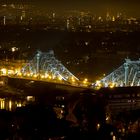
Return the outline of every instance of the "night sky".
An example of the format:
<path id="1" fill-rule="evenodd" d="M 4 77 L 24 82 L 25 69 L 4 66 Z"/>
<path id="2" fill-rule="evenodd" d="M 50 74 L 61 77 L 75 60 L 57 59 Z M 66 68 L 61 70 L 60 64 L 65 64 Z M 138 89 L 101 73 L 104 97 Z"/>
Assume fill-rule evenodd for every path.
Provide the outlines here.
<path id="1" fill-rule="evenodd" d="M 14 1 L 15 2 L 22 2 L 20 1 L 32 3 L 36 5 L 40 8 L 40 7 L 45 9 L 48 10 L 54 10 L 62 12 L 60 11 L 71 10 L 83 10 L 95 12 L 95 14 L 105 14 L 107 10 L 112 13 L 121 12 L 125 12 L 127 15 L 132 16 L 139 16 L 140 18 L 140 8 L 139 10 L 140 4 L 140 0 L 9 0 L 10 2 Z M 5 0 L 0 0 L 0 2 L 3 1 L 7 1 Z"/>

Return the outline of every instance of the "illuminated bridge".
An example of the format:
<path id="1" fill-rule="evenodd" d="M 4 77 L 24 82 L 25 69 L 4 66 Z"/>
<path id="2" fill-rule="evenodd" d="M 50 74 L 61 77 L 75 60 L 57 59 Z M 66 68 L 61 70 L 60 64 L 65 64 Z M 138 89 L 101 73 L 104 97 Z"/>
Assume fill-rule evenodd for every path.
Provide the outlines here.
<path id="1" fill-rule="evenodd" d="M 27 79 L 31 80 L 42 81 L 58 83 L 67 84 L 75 86 L 87 86 L 87 79 L 85 79 L 85 81 L 80 82 L 78 78 L 73 75 L 60 61 L 55 58 L 54 53 L 52 50 L 48 52 L 44 52 L 38 51 L 37 52 L 33 58 L 27 62 L 16 64 L 15 62 L 15 64 L 8 62 L 1 61 L 0 64 L 0 75 L 2 76 L 6 76 L 14 78 L 23 79 Z"/>
<path id="2" fill-rule="evenodd" d="M 58 83 L 80 87 L 87 87 L 91 85 L 86 78 L 84 81 L 81 81 L 76 77 L 58 60 L 56 58 L 53 51 L 52 50 L 48 52 L 44 52 L 38 51 L 37 52 L 33 58 L 27 62 L 17 63 L 15 63 L 0 61 L 0 75 L 3 76 L 7 76 L 13 78 L 22 79 L 26 79 L 36 81 L 44 81 L 54 83 Z M 96 87 L 117 87 L 136 86 L 140 86 L 140 59 L 135 61 L 133 61 L 129 59 L 125 59 L 125 63 L 118 68 L 114 71 L 99 81 L 93 84 L 93 88 Z"/>
<path id="3" fill-rule="evenodd" d="M 112 87 L 116 86 L 117 87 L 134 86 L 140 86 L 140 59 L 136 61 L 133 61 L 129 59 L 125 59 L 125 63 L 118 68 L 114 71 L 96 83 L 96 85 L 106 87 Z"/>
<path id="4" fill-rule="evenodd" d="M 45 52 L 38 51 L 37 53 L 32 60 L 29 61 L 21 70 L 17 75 L 27 76 L 31 78 L 45 79 L 49 79 L 63 81 L 67 83 L 67 82 L 69 83 L 78 81 L 78 78 L 77 78 L 66 68 L 62 65 L 60 61 L 59 61 L 55 58 L 54 53 L 53 51 Z"/>

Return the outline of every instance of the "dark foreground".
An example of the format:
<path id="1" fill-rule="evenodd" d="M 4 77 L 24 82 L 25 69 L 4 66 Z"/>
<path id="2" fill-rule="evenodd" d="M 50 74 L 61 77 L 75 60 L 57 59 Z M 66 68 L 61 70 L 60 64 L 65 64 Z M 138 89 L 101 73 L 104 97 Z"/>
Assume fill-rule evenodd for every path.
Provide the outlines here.
<path id="1" fill-rule="evenodd" d="M 14 79 L 10 78 L 8 80 L 8 85 L 0 89 L 0 140 L 67 140 L 73 140 L 71 139 L 83 140 L 140 140 L 140 87 L 126 87 L 116 88 L 112 89 L 108 88 L 101 89 L 97 91 L 90 88 L 89 89 L 85 88 L 80 89 L 76 87 L 68 86 L 60 84 L 51 83 L 36 81 L 37 82 L 32 82 L 29 80 Z"/>
<path id="2" fill-rule="evenodd" d="M 77 100 L 77 97 L 74 97 L 77 101 L 71 100 L 71 103 L 57 102 L 53 105 L 46 104 L 43 100 L 39 99 L 25 106 L 20 107 L 13 111 L 0 110 L 0 140 L 63 140 L 70 140 L 74 139 L 83 140 L 93 140 L 91 139 L 98 140 L 140 140 L 140 110 L 131 111 L 127 112 L 121 112 L 115 116 L 111 116 L 104 105 L 103 99 L 96 97 L 92 94 L 80 94 Z"/>

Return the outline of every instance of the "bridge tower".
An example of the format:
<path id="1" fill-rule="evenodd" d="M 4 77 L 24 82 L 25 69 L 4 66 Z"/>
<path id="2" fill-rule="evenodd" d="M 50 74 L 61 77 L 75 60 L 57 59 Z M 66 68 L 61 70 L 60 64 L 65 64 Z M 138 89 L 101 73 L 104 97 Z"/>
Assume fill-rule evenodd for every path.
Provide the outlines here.
<path id="1" fill-rule="evenodd" d="M 102 79 L 100 80 L 100 84 L 105 87 L 107 87 L 111 85 L 113 85 L 118 87 L 125 86 L 139 86 L 140 84 L 140 59 L 139 59 L 135 61 L 133 61 L 127 58 L 126 60 L 125 58 L 125 63 L 118 68 L 114 71 Z"/>
<path id="2" fill-rule="evenodd" d="M 125 74 L 125 78 L 124 81 L 126 87 L 128 84 L 128 79 L 129 67 L 129 62 L 128 64 L 129 59 L 126 59 L 126 63 L 124 63 Z"/>
<path id="3" fill-rule="evenodd" d="M 40 58 L 41 52 L 39 50 L 36 55 L 37 60 L 36 65 L 37 63 L 36 68 L 36 74 L 40 73 L 39 72 L 39 68 Z"/>
<path id="4" fill-rule="evenodd" d="M 80 80 L 72 74 L 60 61 L 55 58 L 54 53 L 52 50 L 48 52 L 45 52 L 37 51 L 36 55 L 34 56 L 32 60 L 28 60 L 30 61 L 23 67 L 21 71 L 22 75 L 27 75 L 31 78 L 36 76 L 39 79 L 41 77 L 45 78 L 43 79 L 47 79 L 47 78 L 55 80 L 58 79 L 65 82 L 70 83 L 75 82 Z"/>

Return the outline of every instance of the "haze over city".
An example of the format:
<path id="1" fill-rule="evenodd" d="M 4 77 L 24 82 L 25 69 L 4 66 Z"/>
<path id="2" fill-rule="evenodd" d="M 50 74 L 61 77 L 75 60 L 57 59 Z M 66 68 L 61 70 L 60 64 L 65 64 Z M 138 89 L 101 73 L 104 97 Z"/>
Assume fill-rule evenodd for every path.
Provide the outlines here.
<path id="1" fill-rule="evenodd" d="M 140 1 L 138 0 L 116 0 L 118 1 L 110 0 L 74 0 L 53 0 L 49 1 L 41 0 L 5 0 L 1 0 L 0 3 L 16 3 L 31 4 L 36 6 L 37 7 L 48 11 L 49 10 L 54 10 L 58 12 L 63 12 L 69 10 L 75 10 L 86 11 L 90 11 L 94 13 L 95 14 L 103 15 L 107 12 L 106 11 L 112 12 L 114 14 L 117 12 L 123 12 L 129 16 L 131 16 L 140 17 L 139 9 L 140 5 Z"/>

